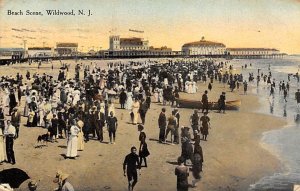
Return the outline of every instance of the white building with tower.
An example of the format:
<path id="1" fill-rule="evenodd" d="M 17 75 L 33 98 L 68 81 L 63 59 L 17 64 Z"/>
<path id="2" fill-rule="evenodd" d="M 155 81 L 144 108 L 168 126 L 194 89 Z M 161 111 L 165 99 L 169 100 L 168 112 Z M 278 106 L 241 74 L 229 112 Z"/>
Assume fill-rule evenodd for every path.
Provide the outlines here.
<path id="1" fill-rule="evenodd" d="M 120 36 L 118 35 L 113 35 L 109 37 L 109 50 L 112 51 L 129 51 L 136 50 L 140 51 L 145 50 L 149 50 L 149 41 L 142 38 L 133 37 L 129 38 L 120 38 Z"/>

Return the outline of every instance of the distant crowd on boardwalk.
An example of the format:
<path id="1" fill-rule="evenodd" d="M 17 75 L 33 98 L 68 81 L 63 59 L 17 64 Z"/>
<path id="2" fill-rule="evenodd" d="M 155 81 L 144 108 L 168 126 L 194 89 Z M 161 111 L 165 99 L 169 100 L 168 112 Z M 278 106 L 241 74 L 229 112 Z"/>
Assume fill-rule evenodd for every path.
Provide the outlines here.
<path id="1" fill-rule="evenodd" d="M 139 140 L 141 145 L 138 147 L 139 155 L 133 153 L 136 148 L 131 148 L 134 157 L 129 156 L 124 162 L 124 173 L 126 168 L 129 185 L 129 189 L 133 189 L 136 179 L 134 170 L 127 168 L 133 168 L 129 161 L 138 156 L 137 165 L 140 169 L 142 161 L 147 165 L 146 157 L 150 154 L 146 141 L 146 135 L 143 131 L 147 113 L 153 103 L 160 103 L 166 106 L 157 117 L 159 129 L 158 136 L 158 142 L 167 144 L 167 138 L 171 134 L 170 144 L 181 144 L 182 153 L 180 161 L 185 163 L 189 158 L 193 164 L 195 181 L 193 182 L 194 186 L 200 178 L 199 174 L 202 170 L 203 154 L 200 144 L 201 134 L 203 140 L 207 140 L 210 123 L 208 115 L 208 100 L 207 91 L 204 92 L 201 100 L 204 107 L 202 117 L 197 110 L 190 117 L 190 126 L 180 126 L 180 117 L 179 110 L 176 106 L 176 101 L 179 97 L 179 92 L 194 93 L 198 91 L 197 82 L 207 83 L 208 90 L 212 90 L 214 81 L 228 85 L 232 90 L 239 88 L 239 84 L 243 82 L 243 76 L 239 74 L 234 74 L 229 71 L 234 69 L 225 62 L 217 63 L 211 60 L 192 60 L 182 59 L 178 60 L 170 60 L 164 64 L 156 61 L 133 62 L 129 64 L 119 63 L 109 63 L 105 69 L 92 64 L 88 65 L 77 64 L 75 68 L 75 76 L 70 78 L 70 66 L 66 64 L 61 65 L 58 76 L 52 76 L 46 73 L 40 74 L 27 71 L 25 77 L 18 73 L 14 76 L 2 76 L 0 83 L 0 124 L 2 136 L 0 140 L 0 161 L 6 160 L 12 164 L 16 163 L 13 150 L 13 141 L 22 135 L 23 127 L 21 120 L 22 116 L 27 118 L 25 126 L 29 127 L 44 127 L 48 132 L 44 138 L 48 141 L 56 142 L 58 138 L 67 138 L 66 158 L 76 158 L 78 150 L 84 150 L 84 144 L 88 142 L 92 136 L 101 142 L 105 139 L 103 135 L 105 125 L 109 135 L 109 143 L 115 144 L 119 117 L 115 105 L 118 99 L 121 109 L 130 110 L 131 123 L 139 126 L 140 135 Z M 219 100 L 220 110 L 225 111 L 225 94 L 223 91 Z M 171 117 L 165 115 L 167 105 L 173 106 Z M 183 173 L 177 169 L 176 174 Z M 188 132 L 191 126 L 192 132 Z"/>

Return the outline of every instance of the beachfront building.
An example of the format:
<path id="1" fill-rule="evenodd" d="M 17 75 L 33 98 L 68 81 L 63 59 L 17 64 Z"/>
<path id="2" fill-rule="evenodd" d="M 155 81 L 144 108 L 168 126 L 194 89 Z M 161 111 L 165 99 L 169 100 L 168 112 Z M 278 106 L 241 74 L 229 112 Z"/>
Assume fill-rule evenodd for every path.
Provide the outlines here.
<path id="1" fill-rule="evenodd" d="M 159 48 L 155 48 L 152 46 L 147 50 L 125 50 L 113 51 L 109 51 L 109 56 L 114 57 L 151 57 L 162 57 L 169 56 L 173 55 L 172 49 L 165 46 Z"/>
<path id="2" fill-rule="evenodd" d="M 169 56 L 173 54 L 172 49 L 165 46 L 158 48 L 152 47 L 154 46 L 149 46 L 149 41 L 142 38 L 133 37 L 129 38 L 122 38 L 121 39 L 119 35 L 113 35 L 109 37 L 109 51 L 108 49 L 109 54 L 108 55 L 112 57 L 140 57 L 155 56 L 153 57 L 160 56 Z"/>
<path id="3" fill-rule="evenodd" d="M 156 48 L 152 46 L 150 46 L 149 49 L 149 55 L 160 56 L 165 56 L 172 55 L 172 48 L 168 48 L 167 46 L 159 47 L 161 48 Z"/>
<path id="4" fill-rule="evenodd" d="M 62 56 L 69 56 L 76 55 L 78 50 L 78 43 L 56 43 L 56 47 L 55 51 L 57 55 Z"/>
<path id="5" fill-rule="evenodd" d="M 276 49 L 270 48 L 227 48 L 227 52 L 229 56 L 240 58 L 238 57 L 245 58 L 251 57 L 264 58 L 270 58 L 281 57 L 285 54 L 280 53 L 280 51 Z"/>
<path id="6" fill-rule="evenodd" d="M 23 48 L 0 48 L 0 59 L 19 59 L 24 58 L 24 53 L 25 53 Z"/>
<path id="7" fill-rule="evenodd" d="M 29 47 L 28 50 L 28 57 L 31 58 L 39 58 L 50 57 L 54 56 L 54 49 L 50 47 Z"/>
<path id="8" fill-rule="evenodd" d="M 137 51 L 149 50 L 149 41 L 142 38 L 133 37 L 129 38 L 120 38 L 120 36 L 118 35 L 114 35 L 109 37 L 109 50 L 112 51 L 124 51 L 139 50 Z"/>
<path id="9" fill-rule="evenodd" d="M 279 50 L 275 49 L 265 48 L 227 48 L 228 53 L 231 55 L 269 55 L 278 54 L 280 53 Z"/>
<path id="10" fill-rule="evenodd" d="M 25 53 L 26 55 L 26 50 L 25 52 L 24 48 L 0 48 L 0 65 L 10 63 L 12 62 L 13 63 L 17 62 L 24 58 Z"/>
<path id="11" fill-rule="evenodd" d="M 222 43 L 210 41 L 205 40 L 203 36 L 202 39 L 199 41 L 192 42 L 184 44 L 182 47 L 182 49 L 183 55 L 190 56 L 190 55 L 199 56 L 219 55 L 225 55 L 226 51 L 226 46 Z"/>

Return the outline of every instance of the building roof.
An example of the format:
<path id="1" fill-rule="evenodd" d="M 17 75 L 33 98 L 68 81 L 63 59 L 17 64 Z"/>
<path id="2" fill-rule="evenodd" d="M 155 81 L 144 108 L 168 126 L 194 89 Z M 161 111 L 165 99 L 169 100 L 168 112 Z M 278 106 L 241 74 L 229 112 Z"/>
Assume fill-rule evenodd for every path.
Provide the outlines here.
<path id="1" fill-rule="evenodd" d="M 120 38 L 120 45 L 143 45 L 143 39 L 141 38 L 131 37 L 133 38 Z"/>
<path id="2" fill-rule="evenodd" d="M 219 46 L 224 47 L 226 46 L 222 43 L 215 42 L 211 41 L 202 40 L 198 41 L 197 41 L 184 44 L 183 47 L 191 47 L 189 46 L 196 47 L 194 46 L 199 47 L 212 47 Z"/>
<path id="3" fill-rule="evenodd" d="M 60 48 L 61 47 L 76 47 L 77 48 L 78 47 L 78 43 L 56 43 L 56 47 Z"/>
<path id="4" fill-rule="evenodd" d="M 271 48 L 227 48 L 227 50 L 232 51 L 279 51 L 279 50 Z"/>
<path id="5" fill-rule="evenodd" d="M 28 47 L 28 50 L 51 50 L 51 47 Z"/>
<path id="6" fill-rule="evenodd" d="M 156 51 L 172 51 L 172 48 L 168 48 L 167 46 L 159 47 L 161 48 L 156 48 L 152 46 L 151 47 L 150 45 L 149 50 Z"/>
<path id="7" fill-rule="evenodd" d="M 0 52 L 21 52 L 19 51 L 23 52 L 25 50 L 22 48 L 0 48 Z"/>

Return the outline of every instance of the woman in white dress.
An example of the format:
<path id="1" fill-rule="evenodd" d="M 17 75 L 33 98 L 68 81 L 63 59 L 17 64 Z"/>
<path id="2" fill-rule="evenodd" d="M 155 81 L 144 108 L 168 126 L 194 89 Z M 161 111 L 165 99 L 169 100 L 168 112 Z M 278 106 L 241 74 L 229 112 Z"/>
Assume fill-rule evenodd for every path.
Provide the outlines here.
<path id="1" fill-rule="evenodd" d="M 164 85 L 167 86 L 168 86 L 169 82 L 168 84 L 168 78 L 164 78 Z"/>
<path id="2" fill-rule="evenodd" d="M 164 89 L 160 88 L 158 90 L 158 102 L 161 103 L 163 102 L 163 90 Z"/>
<path id="3" fill-rule="evenodd" d="M 188 92 L 189 94 L 193 93 L 193 83 L 191 82 L 189 82 L 188 87 Z"/>
<path id="4" fill-rule="evenodd" d="M 137 124 L 139 115 L 140 102 L 136 99 L 135 99 L 133 104 L 132 105 L 133 120 L 133 123 L 134 125 Z"/>
<path id="5" fill-rule="evenodd" d="M 192 82 L 192 93 L 195 93 L 193 94 L 197 93 L 197 89 L 198 89 L 196 82 Z"/>
<path id="6" fill-rule="evenodd" d="M 125 105 L 125 109 L 130 110 L 132 109 L 132 104 L 133 102 L 132 95 L 133 97 L 132 92 L 128 91 L 130 92 L 125 93 L 127 94 L 127 99 Z"/>
<path id="7" fill-rule="evenodd" d="M 154 95 L 154 102 L 158 103 L 159 101 L 159 97 L 158 88 L 155 88 L 154 93 L 153 97 Z"/>
<path id="8" fill-rule="evenodd" d="M 39 117 L 38 126 L 45 127 L 44 117 L 45 115 L 45 109 L 44 104 L 46 103 L 42 100 L 41 100 L 38 106 L 38 113 Z"/>
<path id="9" fill-rule="evenodd" d="M 78 90 L 74 90 L 73 93 L 73 103 L 72 101 L 73 105 L 74 105 L 78 104 L 77 103 L 80 99 L 80 91 Z"/>
<path id="10" fill-rule="evenodd" d="M 69 137 L 68 136 L 67 149 L 66 157 L 69 158 L 75 158 L 77 155 L 78 139 L 78 134 L 80 131 L 80 129 L 75 123 L 74 121 L 73 124 L 70 129 L 70 133 L 71 133 Z"/>
<path id="11" fill-rule="evenodd" d="M 1 163 L 6 160 L 6 154 L 5 150 L 4 137 L 2 130 L 0 128 L 0 163 Z"/>
<path id="12" fill-rule="evenodd" d="M 185 92 L 188 93 L 189 93 L 189 81 L 186 81 L 185 84 Z"/>

